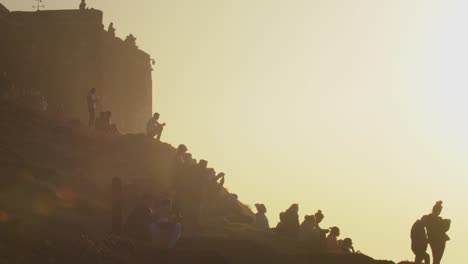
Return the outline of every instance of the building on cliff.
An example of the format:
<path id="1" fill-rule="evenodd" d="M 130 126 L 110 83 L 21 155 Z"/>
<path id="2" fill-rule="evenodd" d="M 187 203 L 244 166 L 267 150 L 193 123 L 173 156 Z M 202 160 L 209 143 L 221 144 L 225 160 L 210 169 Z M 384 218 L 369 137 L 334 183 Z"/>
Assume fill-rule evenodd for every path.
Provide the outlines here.
<path id="1" fill-rule="evenodd" d="M 103 12 L 95 9 L 57 10 L 44 10 L 33 12 L 16 12 L 10 11 L 0 4 L 0 72 L 6 72 L 15 85 L 15 89 L 24 90 L 33 88 L 41 92 L 51 104 L 61 105 L 68 116 L 87 120 L 86 94 L 93 87 L 97 88 L 100 101 L 98 110 L 110 110 L 113 114 L 113 120 L 123 132 L 139 132 L 144 130 L 144 126 L 152 111 L 152 69 L 150 56 L 136 47 L 132 34 L 125 40 L 116 37 L 111 27 L 107 32 L 103 25 Z"/>

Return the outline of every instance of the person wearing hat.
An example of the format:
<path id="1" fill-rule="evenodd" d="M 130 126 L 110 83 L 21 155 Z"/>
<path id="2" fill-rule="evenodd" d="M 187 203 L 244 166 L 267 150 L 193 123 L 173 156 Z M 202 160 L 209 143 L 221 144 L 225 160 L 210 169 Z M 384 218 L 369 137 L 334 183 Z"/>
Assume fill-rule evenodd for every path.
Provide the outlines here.
<path id="1" fill-rule="evenodd" d="M 449 231 L 451 224 L 451 220 L 440 217 L 443 208 L 442 204 L 444 203 L 442 201 L 438 201 L 433 207 L 431 214 L 424 216 L 422 220 L 426 227 L 427 231 L 428 240 L 432 251 L 433 263 L 436 264 L 440 264 L 446 247 L 446 242 L 450 240 L 449 236 L 445 233 Z"/>
<path id="2" fill-rule="evenodd" d="M 270 228 L 268 219 L 266 215 L 267 210 L 265 205 L 263 204 L 255 204 L 256 210 L 257 208 L 257 212 L 255 215 L 255 225 L 258 229 L 265 230 L 269 230 Z"/>
<path id="3" fill-rule="evenodd" d="M 154 113 L 153 117 L 149 119 L 148 124 L 147 122 L 147 127 L 146 132 L 147 130 L 147 136 L 152 138 L 156 137 L 157 141 L 160 141 L 161 136 L 163 129 L 166 124 L 164 123 L 159 123 L 159 119 L 160 115 L 159 113 Z"/>

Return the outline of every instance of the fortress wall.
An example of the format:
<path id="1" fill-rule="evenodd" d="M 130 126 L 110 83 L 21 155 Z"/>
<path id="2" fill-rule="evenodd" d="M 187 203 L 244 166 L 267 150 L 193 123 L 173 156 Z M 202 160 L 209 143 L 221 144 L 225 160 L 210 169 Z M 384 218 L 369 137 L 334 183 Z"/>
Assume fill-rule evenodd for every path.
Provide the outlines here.
<path id="1" fill-rule="evenodd" d="M 150 56 L 137 48 L 112 35 L 105 31 L 102 35 L 101 65 L 102 73 L 102 84 L 104 96 L 102 104 L 113 111 L 113 120 L 117 122 L 122 130 L 130 132 L 139 132 L 144 131 L 146 122 L 151 116 L 152 108 L 152 83 L 151 76 L 152 68 L 150 62 Z"/>
<path id="2" fill-rule="evenodd" d="M 113 120 L 122 132 L 144 132 L 145 123 L 152 113 L 152 88 L 150 56 L 144 52 L 103 30 L 103 13 L 98 10 L 91 9 L 83 11 L 75 10 L 62 10 L 31 12 L 0 12 L 0 35 L 5 41 L 0 43 L 0 70 L 7 71 L 10 78 L 15 84 L 17 89 L 37 89 L 46 97 L 50 104 L 62 104 L 67 116 L 79 118 L 86 123 L 88 117 L 85 97 L 90 88 L 96 87 L 101 100 L 98 106 L 98 111 L 109 110 L 113 112 Z"/>
<path id="3" fill-rule="evenodd" d="M 84 102 L 87 91 L 98 84 L 99 76 L 98 62 L 99 58 L 100 34 L 102 30 L 102 12 L 93 10 L 84 12 L 76 10 L 65 11 L 12 12 L 9 17 L 12 25 L 9 27 L 7 39 L 8 39 L 9 72 L 18 89 L 29 89 L 33 87 L 38 90 L 53 104 L 62 104 L 67 115 L 83 119 L 87 116 Z"/>

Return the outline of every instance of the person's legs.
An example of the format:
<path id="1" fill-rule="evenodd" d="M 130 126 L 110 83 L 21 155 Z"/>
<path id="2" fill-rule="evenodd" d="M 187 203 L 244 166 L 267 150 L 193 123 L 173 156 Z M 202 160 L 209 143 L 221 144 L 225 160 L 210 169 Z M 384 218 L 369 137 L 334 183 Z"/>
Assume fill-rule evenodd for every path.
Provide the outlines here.
<path id="1" fill-rule="evenodd" d="M 424 264 L 430 264 L 430 255 L 427 253 L 425 253 L 424 256 Z"/>
<path id="2" fill-rule="evenodd" d="M 443 243 L 433 243 L 432 242 L 431 247 L 433 258 L 433 263 L 436 264 L 440 264 L 445 250 L 445 242 L 441 242 Z"/>
<path id="3" fill-rule="evenodd" d="M 160 141 L 161 136 L 163 129 L 163 127 L 161 126 L 159 126 L 156 128 L 157 138 L 156 137 L 157 141 Z"/>
<path id="4" fill-rule="evenodd" d="M 91 127 L 94 125 L 95 121 L 95 113 L 94 109 L 90 109 L 89 112 L 89 121 L 88 126 Z"/>
<path id="5" fill-rule="evenodd" d="M 416 254 L 414 263 L 417 264 L 421 264 L 423 259 L 421 255 L 417 255 Z"/>

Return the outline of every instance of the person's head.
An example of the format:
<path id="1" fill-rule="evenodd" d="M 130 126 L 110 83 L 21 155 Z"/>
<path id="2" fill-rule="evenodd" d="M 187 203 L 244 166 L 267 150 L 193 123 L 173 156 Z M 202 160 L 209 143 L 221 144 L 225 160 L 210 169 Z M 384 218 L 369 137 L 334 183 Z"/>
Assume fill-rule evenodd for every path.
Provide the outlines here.
<path id="1" fill-rule="evenodd" d="M 201 159 L 198 164 L 199 164 L 200 167 L 204 169 L 206 169 L 208 165 L 208 162 L 205 160 Z"/>
<path id="2" fill-rule="evenodd" d="M 96 93 L 96 88 L 91 88 L 90 92 L 93 94 Z"/>
<path id="3" fill-rule="evenodd" d="M 295 204 L 292 204 L 287 210 L 287 212 L 296 213 L 300 212 L 299 211 L 299 206 L 296 202 Z"/>
<path id="4" fill-rule="evenodd" d="M 160 114 L 156 112 L 156 113 L 153 114 L 153 118 L 154 120 L 158 120 L 160 116 Z"/>
<path id="5" fill-rule="evenodd" d="M 442 204 L 444 203 L 441 201 L 437 201 L 435 205 L 433 206 L 432 213 L 437 216 L 439 216 L 441 213 L 443 208 Z"/>
<path id="6" fill-rule="evenodd" d="M 340 230 L 339 228 L 335 226 L 336 227 L 331 227 L 330 230 L 330 235 L 338 237 L 340 234 Z"/>
<path id="7" fill-rule="evenodd" d="M 177 149 L 177 154 L 183 154 L 187 152 L 188 150 L 189 149 L 185 146 L 187 145 L 181 144 L 180 144 Z"/>
<path id="8" fill-rule="evenodd" d="M 321 223 L 323 221 L 324 217 L 324 216 L 321 210 L 319 210 L 315 213 L 314 217 L 315 215 L 315 219 L 317 223 Z"/>
<path id="9" fill-rule="evenodd" d="M 353 247 L 353 242 L 351 238 L 345 238 L 343 241 L 343 246 L 349 248 Z"/>
<path id="10" fill-rule="evenodd" d="M 263 204 L 255 204 L 256 210 L 257 208 L 258 213 L 263 213 L 263 214 L 267 212 L 266 206 Z"/>
<path id="11" fill-rule="evenodd" d="M 314 224 L 316 223 L 315 216 L 313 215 L 306 215 L 304 218 L 304 222 L 305 222 L 309 223 Z"/>

